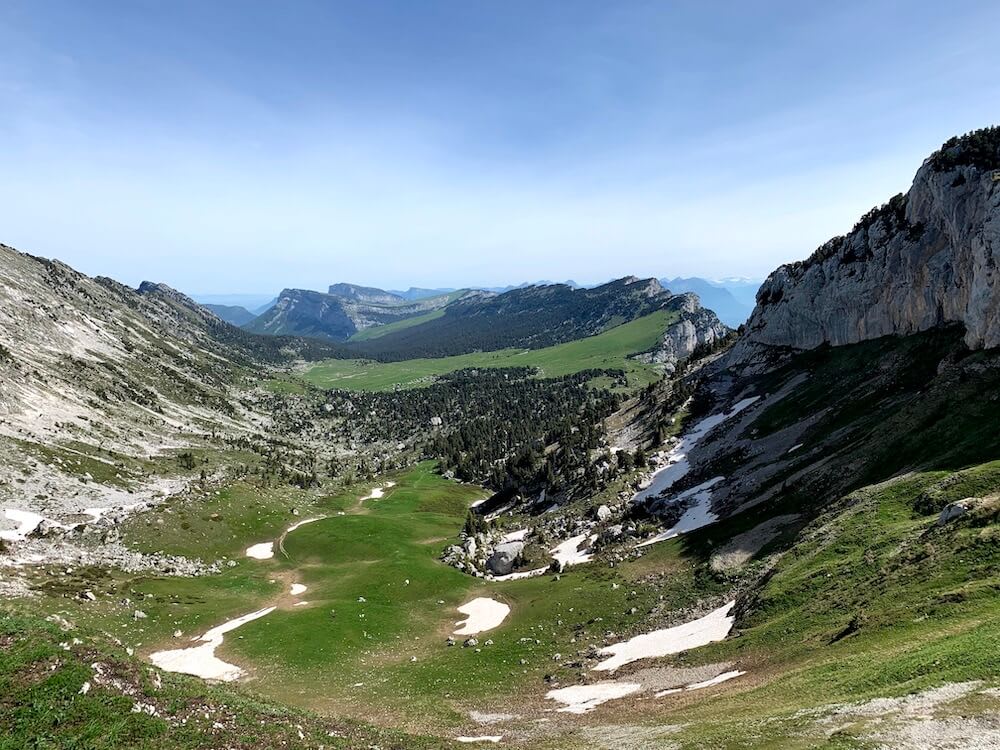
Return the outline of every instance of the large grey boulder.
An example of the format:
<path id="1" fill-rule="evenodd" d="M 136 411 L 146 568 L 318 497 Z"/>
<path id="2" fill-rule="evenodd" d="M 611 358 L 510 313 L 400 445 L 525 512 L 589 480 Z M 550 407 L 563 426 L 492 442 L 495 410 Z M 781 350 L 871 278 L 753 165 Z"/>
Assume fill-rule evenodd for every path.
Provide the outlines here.
<path id="1" fill-rule="evenodd" d="M 975 502 L 971 499 L 966 499 L 950 503 L 942 509 L 936 523 L 938 526 L 942 526 L 966 514 Z"/>
<path id="2" fill-rule="evenodd" d="M 524 543 L 519 541 L 513 541 L 499 544 L 487 561 L 486 565 L 488 570 L 495 575 L 506 575 L 511 573 L 524 548 Z"/>

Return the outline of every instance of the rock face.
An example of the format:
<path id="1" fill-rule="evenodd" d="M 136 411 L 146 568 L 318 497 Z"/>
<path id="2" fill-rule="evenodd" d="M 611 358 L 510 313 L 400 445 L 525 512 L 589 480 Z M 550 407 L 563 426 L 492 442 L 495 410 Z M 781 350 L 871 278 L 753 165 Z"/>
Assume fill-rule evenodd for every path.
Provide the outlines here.
<path id="1" fill-rule="evenodd" d="M 942 526 L 966 514 L 973 505 L 975 501 L 971 498 L 948 504 L 941 512 L 936 523 L 938 526 Z"/>
<path id="2" fill-rule="evenodd" d="M 524 543 L 519 541 L 513 541 L 498 545 L 486 563 L 488 570 L 495 575 L 506 575 L 512 572 L 514 565 L 524 549 Z"/>
<path id="3" fill-rule="evenodd" d="M 751 362 L 762 346 L 810 349 L 825 344 L 844 345 L 888 335 L 907 335 L 952 323 L 965 325 L 965 342 L 972 348 L 988 348 L 1000 345 L 1000 128 L 988 128 L 948 142 L 921 166 L 908 193 L 865 215 L 848 235 L 830 240 L 805 261 L 782 266 L 772 273 L 758 292 L 756 308 L 730 358 L 736 364 Z"/>
<path id="4" fill-rule="evenodd" d="M 659 364 L 668 372 L 674 372 L 678 362 L 690 356 L 701 348 L 711 347 L 729 334 L 730 329 L 721 322 L 714 312 L 703 307 L 697 295 L 693 293 L 672 296 L 664 308 L 677 313 L 678 319 L 666 328 L 660 341 L 654 349 L 635 356 L 634 359 L 650 364 Z"/>
<path id="5" fill-rule="evenodd" d="M 486 293 L 470 291 L 412 301 L 408 301 L 381 290 L 347 284 L 330 285 L 330 293 L 299 289 L 286 289 L 281 292 L 275 305 L 245 325 L 246 330 L 269 335 L 300 335 L 321 338 L 338 342 L 346 340 L 359 331 L 375 326 L 387 324 L 444 308 L 457 300 L 478 299 Z"/>

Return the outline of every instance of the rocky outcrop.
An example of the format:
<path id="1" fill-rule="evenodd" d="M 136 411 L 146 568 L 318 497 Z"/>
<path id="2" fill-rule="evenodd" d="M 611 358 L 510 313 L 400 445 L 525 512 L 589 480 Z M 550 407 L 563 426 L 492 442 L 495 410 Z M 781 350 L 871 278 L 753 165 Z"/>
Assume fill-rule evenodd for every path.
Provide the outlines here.
<path id="1" fill-rule="evenodd" d="M 486 563 L 487 570 L 496 575 L 506 575 L 511 573 L 517 561 L 524 549 L 524 543 L 520 541 L 512 541 L 497 545 Z"/>
<path id="2" fill-rule="evenodd" d="M 703 307 L 697 295 L 692 292 L 671 297 L 664 308 L 676 314 L 676 318 L 665 330 L 659 342 L 653 349 L 635 356 L 634 359 L 649 364 L 661 365 L 666 372 L 675 372 L 678 362 L 689 357 L 697 351 L 710 349 L 729 334 L 730 329 L 721 322 L 714 312 Z"/>
<path id="3" fill-rule="evenodd" d="M 763 284 L 745 333 L 729 357 L 733 364 L 747 364 L 759 356 L 761 347 L 815 348 L 823 344 L 844 345 L 889 335 L 907 335 L 948 324 L 963 324 L 966 343 L 973 348 L 1000 347 L 1000 128 L 988 128 L 948 142 L 921 166 L 908 193 L 898 196 L 864 216 L 848 235 L 830 240 L 807 260 L 779 267 Z"/>
<path id="4" fill-rule="evenodd" d="M 378 288 L 366 287 L 348 283 L 339 283 L 328 286 L 328 294 L 347 300 L 366 304 L 383 305 L 393 305 L 404 304 L 407 300 L 402 297 Z"/>
<path id="5" fill-rule="evenodd" d="M 345 341 L 357 332 L 376 326 L 384 325 L 444 308 L 459 299 L 477 299 L 487 294 L 475 291 L 468 291 L 412 301 L 407 301 L 380 290 L 346 284 L 338 284 L 330 287 L 331 293 L 297 289 L 286 289 L 282 291 L 275 305 L 245 325 L 245 330 L 268 335 L 290 335 L 316 337 L 338 342 Z"/>

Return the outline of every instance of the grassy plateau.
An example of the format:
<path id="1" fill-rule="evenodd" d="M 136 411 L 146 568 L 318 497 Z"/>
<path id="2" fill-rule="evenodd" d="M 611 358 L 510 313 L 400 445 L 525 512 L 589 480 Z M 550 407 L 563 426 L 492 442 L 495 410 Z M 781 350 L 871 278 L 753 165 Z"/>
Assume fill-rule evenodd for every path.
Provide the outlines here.
<path id="1" fill-rule="evenodd" d="M 625 369 L 631 387 L 641 387 L 658 379 L 659 375 L 653 367 L 630 360 L 628 356 L 647 350 L 654 346 L 670 321 L 670 312 L 660 311 L 589 337 L 541 349 L 510 349 L 491 352 L 480 352 L 440 358 L 427 358 L 385 363 L 362 359 L 327 360 L 311 367 L 302 375 L 305 380 L 319 387 L 372 391 L 416 387 L 430 383 L 434 377 L 462 369 L 481 367 L 537 367 L 540 377 L 557 377 L 589 369 Z"/>

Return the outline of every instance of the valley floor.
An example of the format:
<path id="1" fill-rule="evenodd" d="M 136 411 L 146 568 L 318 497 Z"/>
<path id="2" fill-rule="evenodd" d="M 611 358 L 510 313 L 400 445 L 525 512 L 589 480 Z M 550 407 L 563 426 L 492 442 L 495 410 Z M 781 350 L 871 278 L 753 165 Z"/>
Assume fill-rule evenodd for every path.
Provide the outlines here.
<path id="1" fill-rule="evenodd" d="M 139 549 L 235 561 L 220 574 L 189 578 L 135 576 L 91 570 L 36 570 L 36 594 L 3 621 L 7 645 L 0 670 L 7 695 L 24 695 L 24 680 L 47 664 L 59 664 L 57 684 L 46 684 L 55 704 L 72 716 L 83 700 L 119 701 L 121 690 L 80 653 L 75 634 L 103 633 L 145 661 L 155 652 L 191 648 L 191 639 L 236 617 L 268 610 L 227 633 L 213 656 L 246 673 L 240 691 L 323 716 L 335 716 L 451 740 L 465 738 L 533 748 L 958 747 L 948 739 L 975 730 L 982 747 L 998 747 L 1000 613 L 995 500 L 945 528 L 913 510 L 915 499 L 942 485 L 950 496 L 987 496 L 1000 490 L 1000 468 L 992 464 L 958 475 L 941 472 L 908 476 L 861 491 L 809 527 L 803 541 L 779 557 L 782 539 L 766 545 L 738 576 L 712 575 L 707 564 L 714 548 L 761 521 L 752 511 L 652 547 L 616 565 L 598 559 L 563 572 L 501 583 L 472 578 L 437 559 L 461 528 L 468 506 L 483 496 L 481 490 L 443 479 L 427 463 L 330 497 L 253 489 L 236 483 L 190 508 L 176 501 L 131 518 L 124 530 L 125 542 Z M 739 592 L 745 582 L 763 575 L 766 582 L 729 639 L 658 659 L 640 659 L 611 672 L 594 672 L 597 650 L 645 632 L 695 619 Z M 565 713 L 548 692 L 596 682 L 641 686 L 607 701 L 584 713 Z M 464 646 L 459 608 L 480 597 L 510 607 L 498 625 Z M 170 676 L 162 690 L 146 686 L 158 708 L 137 718 L 154 737 L 176 691 L 203 691 L 197 678 Z M 53 646 L 55 625 L 21 644 L 28 614 L 76 625 Z M 89 731 L 81 747 L 142 746 L 134 727 L 104 739 Z M 22 700 L 0 702 L 0 714 L 24 728 L 42 719 Z M 270 543 L 273 557 L 246 557 L 247 548 Z M 120 653 L 129 670 L 159 680 Z"/>

